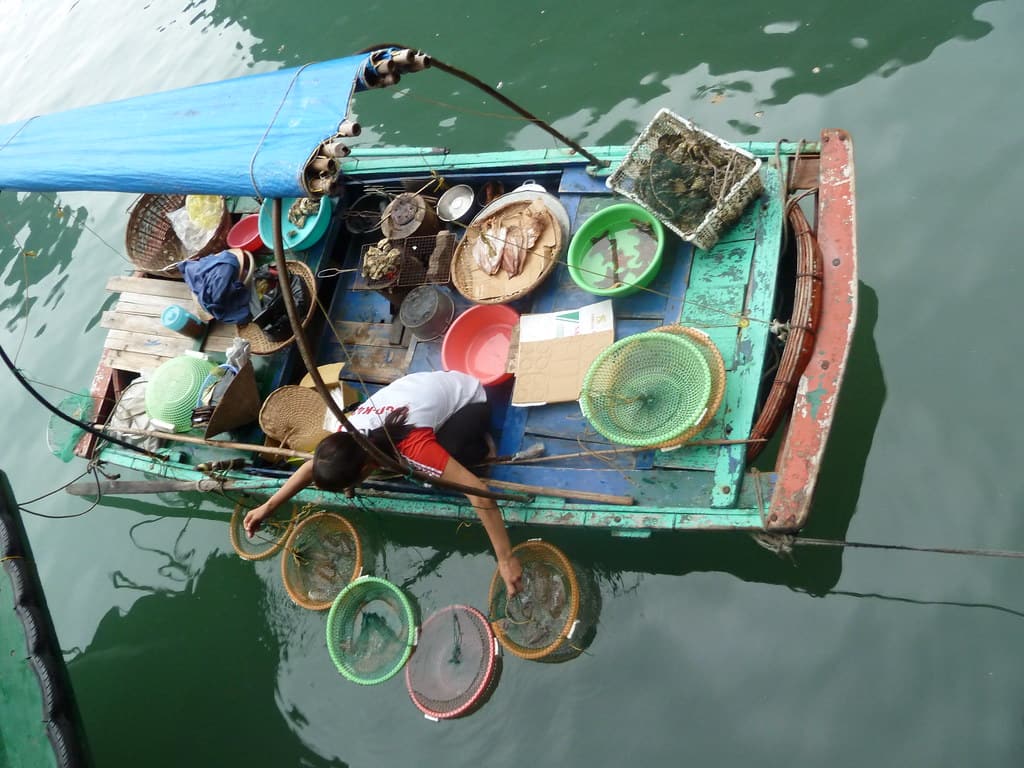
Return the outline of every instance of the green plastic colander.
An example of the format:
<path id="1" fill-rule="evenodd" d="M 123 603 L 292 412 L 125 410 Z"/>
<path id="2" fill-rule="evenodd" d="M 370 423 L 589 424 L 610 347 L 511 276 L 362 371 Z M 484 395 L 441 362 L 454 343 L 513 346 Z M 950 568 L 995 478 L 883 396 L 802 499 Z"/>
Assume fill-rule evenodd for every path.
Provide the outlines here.
<path id="1" fill-rule="evenodd" d="M 190 356 L 181 356 L 167 361 L 158 367 L 146 387 L 146 411 L 150 418 L 172 425 L 175 432 L 189 431 L 192 425 L 192 412 L 196 405 L 197 399 L 208 376 L 217 367 L 208 361 Z"/>
<path id="2" fill-rule="evenodd" d="M 360 685 L 372 685 L 384 682 L 399 672 L 408 660 L 417 642 L 419 629 L 418 612 L 412 601 L 401 588 L 381 578 L 364 576 L 352 582 L 339 593 L 329 612 L 326 630 L 328 651 L 337 669 L 347 679 Z"/>
<path id="3" fill-rule="evenodd" d="M 653 445 L 669 441 L 690 429 L 706 411 L 711 391 L 712 377 L 705 355 L 688 337 L 647 331 L 622 339 L 603 351 L 592 364 L 584 379 L 580 403 L 583 413 L 595 430 L 611 441 L 630 446 Z"/>

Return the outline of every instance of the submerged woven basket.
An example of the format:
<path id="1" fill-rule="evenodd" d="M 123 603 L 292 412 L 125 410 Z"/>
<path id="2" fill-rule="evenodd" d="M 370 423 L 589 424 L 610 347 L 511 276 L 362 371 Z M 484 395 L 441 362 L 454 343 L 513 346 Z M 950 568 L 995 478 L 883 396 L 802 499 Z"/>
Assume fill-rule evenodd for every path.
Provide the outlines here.
<path id="1" fill-rule="evenodd" d="M 511 550 L 523 567 L 523 590 L 509 601 L 500 571 L 496 571 L 491 582 L 488 601 L 490 616 L 495 634 L 502 646 L 511 653 L 524 659 L 543 661 L 559 661 L 573 652 L 572 641 L 577 632 L 581 606 L 581 591 L 575 568 L 562 551 L 550 543 L 539 540 L 531 540 L 517 545 Z M 556 583 L 560 592 L 552 595 Z"/>
<path id="2" fill-rule="evenodd" d="M 278 341 L 271 340 L 254 322 L 237 325 L 237 335 L 250 343 L 250 351 L 257 355 L 269 355 L 285 348 L 293 342 L 294 336 Z M 298 261 L 288 260 L 286 264 L 290 273 L 298 275 L 304 284 L 309 298 L 309 305 L 302 323 L 302 327 L 306 328 L 311 320 L 317 305 L 317 299 L 315 277 L 311 269 L 305 263 Z"/>
<path id="3" fill-rule="evenodd" d="M 582 411 L 595 430 L 611 441 L 629 446 L 650 446 L 677 441 L 706 416 L 713 378 L 704 352 L 685 334 L 646 332 L 627 337 L 607 348 L 595 359 L 584 379 L 580 401 Z"/>
<path id="4" fill-rule="evenodd" d="M 249 509 L 241 504 L 237 504 L 233 512 L 229 524 L 229 537 L 233 548 L 238 556 L 248 561 L 257 561 L 269 558 L 281 550 L 294 527 L 295 515 L 294 510 L 287 519 L 279 518 L 265 521 L 259 531 L 250 539 L 244 531 L 244 519 Z"/>
<path id="5" fill-rule="evenodd" d="M 337 596 L 328 615 L 326 636 L 329 653 L 338 671 L 347 679 L 360 685 L 371 685 L 384 682 L 398 673 L 408 660 L 417 643 L 419 631 L 418 609 L 407 594 L 399 587 L 383 579 L 374 577 L 361 577 L 350 584 Z"/>
<path id="6" fill-rule="evenodd" d="M 127 225 L 125 243 L 127 255 L 138 270 L 159 276 L 181 278 L 180 271 L 170 266 L 190 257 L 175 232 L 168 214 L 183 207 L 187 196 L 179 194 L 144 194 L 132 206 Z M 205 245 L 191 257 L 198 257 L 220 251 L 227 247 L 227 234 L 231 226 L 231 215 L 224 203 L 220 222 Z"/>
<path id="7" fill-rule="evenodd" d="M 428 719 L 436 720 L 463 717 L 477 710 L 493 692 L 500 676 L 501 660 L 498 644 L 490 623 L 480 611 L 467 605 L 450 605 L 424 619 L 416 651 L 405 668 L 406 686 L 412 701 Z"/>
<path id="8" fill-rule="evenodd" d="M 706 429 L 720 408 L 724 395 L 726 384 L 726 375 L 724 361 L 720 352 L 708 334 L 698 329 L 681 325 L 667 325 L 653 329 L 653 332 L 670 333 L 687 337 L 695 343 L 705 358 L 711 377 L 711 390 L 704 415 L 691 428 L 674 438 L 648 447 L 662 449 L 672 448 L 681 445 Z"/>
<path id="9" fill-rule="evenodd" d="M 319 512 L 303 520 L 295 526 L 285 545 L 286 550 L 281 561 L 282 580 L 291 600 L 303 608 L 319 611 L 330 608 L 334 600 L 345 587 L 361 574 L 363 562 L 360 539 L 355 528 L 346 518 L 334 513 Z"/>
<path id="10" fill-rule="evenodd" d="M 285 385 L 272 392 L 263 403 L 259 413 L 259 424 L 266 436 L 295 450 L 312 450 L 327 433 L 323 427 L 326 405 L 316 390 L 297 385 Z"/>

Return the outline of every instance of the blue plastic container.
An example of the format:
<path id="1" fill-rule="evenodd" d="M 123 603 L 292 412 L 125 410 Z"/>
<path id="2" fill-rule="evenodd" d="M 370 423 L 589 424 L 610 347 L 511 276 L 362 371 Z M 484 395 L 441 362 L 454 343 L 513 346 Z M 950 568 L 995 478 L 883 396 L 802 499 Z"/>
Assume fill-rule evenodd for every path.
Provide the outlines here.
<path id="1" fill-rule="evenodd" d="M 161 322 L 163 326 L 171 330 L 193 338 L 201 338 L 205 333 L 206 325 L 201 319 L 179 305 L 170 305 L 161 313 Z"/>

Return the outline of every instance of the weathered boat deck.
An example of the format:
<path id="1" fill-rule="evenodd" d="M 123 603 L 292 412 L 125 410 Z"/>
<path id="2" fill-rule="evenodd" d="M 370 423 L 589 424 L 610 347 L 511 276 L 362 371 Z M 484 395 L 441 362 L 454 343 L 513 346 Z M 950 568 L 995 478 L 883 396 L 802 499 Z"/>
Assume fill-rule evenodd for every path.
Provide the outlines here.
<path id="1" fill-rule="evenodd" d="M 774 302 L 781 229 L 777 172 L 767 167 L 764 172 L 765 194 L 709 253 L 672 237 L 657 279 L 644 291 L 614 301 L 616 339 L 666 324 L 681 323 L 706 330 L 722 352 L 728 373 L 723 405 L 710 426 L 694 440 L 734 439 L 748 436 L 754 418 L 768 339 L 768 324 Z M 746 445 L 689 446 L 673 451 L 625 452 L 611 456 L 598 454 L 518 466 L 491 467 L 490 478 L 569 490 L 585 490 L 630 497 L 641 507 L 690 507 L 748 520 L 752 512 L 759 525 L 758 492 L 762 506 L 771 495 L 772 475 L 762 477 L 760 490 L 745 481 Z M 390 303 L 376 292 L 353 289 L 356 274 L 343 272 L 358 267 L 361 247 L 380 235 L 368 235 L 340 244 L 334 256 L 342 270 L 319 345 L 318 364 L 348 362 L 342 377 L 353 386 L 370 390 L 405 373 L 441 369 L 441 342 L 417 342 L 405 334 L 405 343 L 394 345 Z M 495 431 L 500 455 L 510 455 L 541 441 L 548 455 L 585 453 L 614 447 L 588 425 L 575 402 L 522 408 L 509 406 L 512 382 L 489 389 Z M 578 168 L 535 178 L 557 194 L 569 214 L 573 234 L 595 211 L 618 201 L 601 182 Z M 521 312 L 547 312 L 577 308 L 601 299 L 575 286 L 563 262 L 532 294 L 512 304 Z M 449 177 L 450 183 L 477 183 L 480 177 Z M 458 312 L 470 304 L 452 290 Z"/>

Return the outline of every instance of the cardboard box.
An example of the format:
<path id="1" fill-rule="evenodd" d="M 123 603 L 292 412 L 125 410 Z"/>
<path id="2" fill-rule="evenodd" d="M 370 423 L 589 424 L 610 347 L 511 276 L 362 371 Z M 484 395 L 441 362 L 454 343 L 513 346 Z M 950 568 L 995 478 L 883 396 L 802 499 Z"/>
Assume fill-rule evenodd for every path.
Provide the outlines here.
<path id="1" fill-rule="evenodd" d="M 586 372 L 599 353 L 614 342 L 614 318 L 611 299 L 579 308 L 579 309 L 540 314 L 523 315 L 518 326 L 518 339 L 513 345 L 509 369 L 516 373 L 512 396 L 512 405 L 523 406 L 578 400 Z"/>

